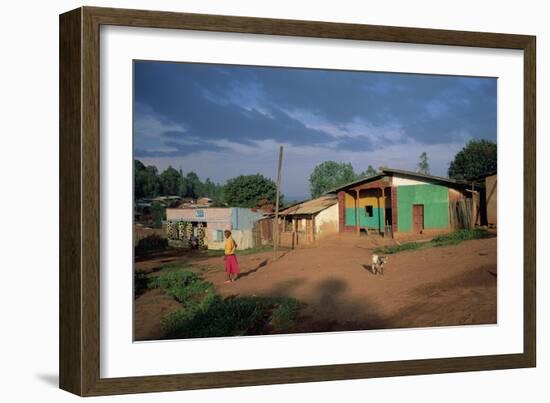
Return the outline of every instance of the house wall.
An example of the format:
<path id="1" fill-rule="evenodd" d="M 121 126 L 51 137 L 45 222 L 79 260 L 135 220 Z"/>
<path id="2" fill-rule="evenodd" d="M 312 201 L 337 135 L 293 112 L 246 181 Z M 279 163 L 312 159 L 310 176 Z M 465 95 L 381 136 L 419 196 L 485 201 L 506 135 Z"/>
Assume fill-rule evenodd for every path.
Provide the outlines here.
<path id="1" fill-rule="evenodd" d="M 238 230 L 248 230 L 253 228 L 255 222 L 263 217 L 262 213 L 246 208 L 231 208 L 231 216 L 232 228 Z"/>
<path id="2" fill-rule="evenodd" d="M 376 228 L 384 228 L 384 211 L 386 203 L 386 197 L 379 196 L 381 192 L 379 189 L 368 189 L 359 191 L 359 224 L 361 227 Z M 356 226 L 356 215 L 355 200 L 353 196 L 347 193 L 344 195 L 345 211 L 345 219 L 344 221 L 346 226 Z M 367 216 L 366 207 L 369 205 L 373 206 L 373 213 L 372 217 Z"/>
<path id="3" fill-rule="evenodd" d="M 317 237 L 321 237 L 330 234 L 338 232 L 339 212 L 338 204 L 334 204 L 318 213 L 315 217 L 315 230 Z"/>
<path id="4" fill-rule="evenodd" d="M 231 223 L 231 217 L 232 215 L 231 208 L 168 208 L 166 211 L 167 221 L 180 221 L 213 222 L 224 222 Z"/>
<path id="5" fill-rule="evenodd" d="M 167 221 L 177 221 L 200 222 L 206 223 L 205 242 L 209 249 L 223 249 L 223 239 L 217 242 L 218 236 L 217 231 L 231 230 L 232 234 L 240 249 L 245 249 L 254 246 L 252 234 L 252 230 L 255 221 L 262 218 L 262 214 L 245 208 L 182 208 L 166 209 Z"/>
<path id="6" fill-rule="evenodd" d="M 449 196 L 448 188 L 443 186 L 430 184 L 419 184 L 417 185 L 397 186 L 397 206 L 398 226 L 397 228 L 399 232 L 410 232 L 412 229 L 413 204 L 424 204 L 424 229 L 441 229 L 448 228 L 449 224 L 449 212 L 448 210 Z"/>
<path id="7" fill-rule="evenodd" d="M 485 195 L 486 199 L 487 219 L 488 224 L 493 225 L 497 225 L 497 175 L 493 175 L 485 178 Z"/>

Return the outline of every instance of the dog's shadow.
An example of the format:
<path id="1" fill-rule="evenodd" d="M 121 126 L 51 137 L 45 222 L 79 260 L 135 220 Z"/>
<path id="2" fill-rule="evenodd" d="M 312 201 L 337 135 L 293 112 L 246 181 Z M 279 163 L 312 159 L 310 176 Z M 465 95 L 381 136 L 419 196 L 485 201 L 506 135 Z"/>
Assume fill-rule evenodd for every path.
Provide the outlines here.
<path id="1" fill-rule="evenodd" d="M 365 270 L 374 275 L 376 274 L 373 269 L 373 266 L 372 265 L 368 265 L 365 264 L 361 265 L 363 268 Z"/>

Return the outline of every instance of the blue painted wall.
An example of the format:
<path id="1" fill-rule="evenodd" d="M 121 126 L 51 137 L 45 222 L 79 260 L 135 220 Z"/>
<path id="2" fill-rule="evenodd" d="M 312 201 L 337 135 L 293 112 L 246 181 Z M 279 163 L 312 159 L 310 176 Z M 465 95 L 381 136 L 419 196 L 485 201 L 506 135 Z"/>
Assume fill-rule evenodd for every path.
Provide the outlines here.
<path id="1" fill-rule="evenodd" d="M 263 217 L 262 213 L 258 212 L 255 212 L 250 209 L 233 207 L 231 209 L 231 213 L 232 229 L 239 230 L 244 230 L 253 228 L 255 222 Z"/>

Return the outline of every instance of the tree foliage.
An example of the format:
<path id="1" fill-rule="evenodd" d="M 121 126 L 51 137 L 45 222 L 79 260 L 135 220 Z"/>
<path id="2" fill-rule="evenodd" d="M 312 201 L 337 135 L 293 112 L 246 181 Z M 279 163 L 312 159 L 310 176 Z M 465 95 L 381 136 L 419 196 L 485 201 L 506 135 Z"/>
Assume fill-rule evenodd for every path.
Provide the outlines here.
<path id="1" fill-rule="evenodd" d="M 372 165 L 368 165 L 368 167 L 365 171 L 361 172 L 358 176 L 358 178 L 364 178 L 376 175 L 378 174 L 378 172 Z"/>
<path id="2" fill-rule="evenodd" d="M 157 168 L 153 166 L 146 166 L 138 160 L 134 160 L 134 194 L 136 198 L 151 197 L 157 197 L 160 193 L 161 187 L 159 178 Z"/>
<path id="3" fill-rule="evenodd" d="M 347 163 L 332 161 L 325 161 L 315 167 L 309 179 L 310 185 L 310 191 L 313 198 L 318 197 L 327 191 L 344 184 L 351 182 L 357 178 L 352 166 L 351 163 Z"/>
<path id="4" fill-rule="evenodd" d="M 454 159 L 450 164 L 448 171 L 449 177 L 455 179 L 471 179 L 490 172 L 496 171 L 497 167 L 497 147 L 496 143 L 483 139 L 478 140 L 470 140 L 467 144 L 461 151 L 457 153 Z"/>
<path id="5" fill-rule="evenodd" d="M 145 198 L 153 198 L 162 195 L 164 196 L 173 195 L 192 198 L 207 197 L 220 201 L 223 187 L 207 178 L 205 182 L 201 182 L 197 174 L 191 171 L 184 176 L 181 170 L 177 170 L 170 166 L 160 174 L 155 166 L 145 166 L 140 160 L 134 160 L 134 194 L 136 199 Z"/>
<path id="6" fill-rule="evenodd" d="M 428 156 L 426 152 L 422 152 L 420 156 L 419 157 L 419 161 L 417 165 L 417 172 L 428 175 L 430 174 L 430 168 L 428 160 Z"/>
<path id="7" fill-rule="evenodd" d="M 261 200 L 266 199 L 275 204 L 276 196 L 276 185 L 273 180 L 267 178 L 260 174 L 254 175 L 242 175 L 228 180 L 223 189 L 223 200 L 227 205 L 237 207 L 256 207 Z M 281 205 L 283 196 L 280 195 Z"/>

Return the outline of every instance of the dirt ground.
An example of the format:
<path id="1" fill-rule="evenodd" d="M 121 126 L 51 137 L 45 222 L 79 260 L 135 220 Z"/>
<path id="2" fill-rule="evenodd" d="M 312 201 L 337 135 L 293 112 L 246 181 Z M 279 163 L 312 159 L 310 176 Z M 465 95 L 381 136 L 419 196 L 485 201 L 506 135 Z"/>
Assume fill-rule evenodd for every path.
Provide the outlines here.
<path id="1" fill-rule="evenodd" d="M 200 270 L 205 280 L 212 282 L 221 296 L 246 295 L 293 297 L 302 303 L 294 332 L 337 331 L 413 327 L 424 327 L 497 323 L 497 275 L 496 238 L 467 241 L 455 246 L 425 248 L 391 255 L 382 275 L 373 275 L 370 271 L 371 250 L 383 242 L 375 238 L 348 236 L 338 236 L 325 240 L 318 247 L 279 252 L 276 256 L 272 251 L 238 257 L 242 275 L 235 283 L 224 284 L 223 258 L 217 257 L 195 260 L 187 254 L 168 252 L 149 260 L 136 262 L 136 269 L 148 272 L 166 263 L 192 261 Z M 180 307 L 178 303 L 158 290 L 150 290 L 135 299 L 135 340 L 157 339 L 162 337 L 161 316 Z"/>

